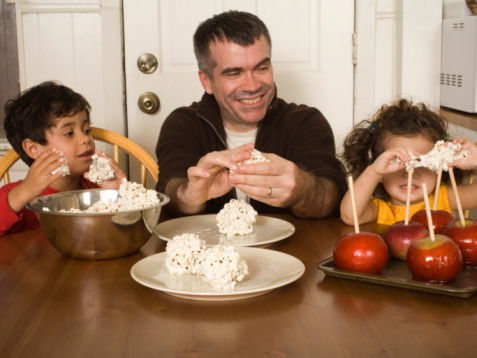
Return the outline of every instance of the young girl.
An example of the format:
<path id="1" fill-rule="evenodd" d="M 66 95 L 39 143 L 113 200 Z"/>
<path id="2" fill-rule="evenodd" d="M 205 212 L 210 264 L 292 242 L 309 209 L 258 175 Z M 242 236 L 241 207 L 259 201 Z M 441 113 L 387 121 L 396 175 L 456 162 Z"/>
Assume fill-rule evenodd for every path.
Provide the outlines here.
<path id="1" fill-rule="evenodd" d="M 100 187 L 86 178 L 95 150 L 95 144 L 90 132 L 90 106 L 84 97 L 65 86 L 54 82 L 44 82 L 25 91 L 5 105 L 5 115 L 4 126 L 8 140 L 20 157 L 30 168 L 24 180 L 8 184 L 0 188 L 0 236 L 40 228 L 36 214 L 25 207 L 28 202 L 38 197 L 59 192 Z M 116 175 L 116 179 L 103 182 L 102 187 L 119 188 L 120 180 L 126 176 L 116 163 L 111 160 L 110 164 Z M 70 173 L 67 175 L 58 169 L 66 160 Z M 99 151 L 98 155 L 108 157 Z"/>
<path id="2" fill-rule="evenodd" d="M 405 218 L 408 174 L 405 168 L 405 162 L 411 160 L 410 152 L 414 155 L 425 154 L 432 150 L 437 141 L 447 139 L 447 122 L 421 102 L 415 105 L 404 98 L 391 105 L 383 105 L 370 121 L 366 120 L 357 125 L 345 140 L 342 158 L 354 180 L 354 191 L 359 224 L 371 222 L 390 225 Z M 423 167 L 413 169 L 409 219 L 416 212 L 425 208 L 422 183 L 426 183 L 430 204 L 433 208 L 437 173 Z M 465 170 L 474 170 L 477 166 L 477 147 L 464 137 L 453 141 L 462 145 L 461 151 L 468 151 L 468 158 L 454 161 L 451 166 Z M 457 209 L 455 194 L 451 186 L 441 185 L 439 189 L 437 210 L 451 211 Z M 458 186 L 459 196 L 463 210 L 477 207 L 477 184 Z M 341 217 L 346 224 L 353 225 L 353 217 L 350 191 L 344 197 L 341 204 Z M 464 173 L 455 169 L 456 182 L 461 182 Z M 442 183 L 449 184 L 449 174 L 443 171 Z"/>

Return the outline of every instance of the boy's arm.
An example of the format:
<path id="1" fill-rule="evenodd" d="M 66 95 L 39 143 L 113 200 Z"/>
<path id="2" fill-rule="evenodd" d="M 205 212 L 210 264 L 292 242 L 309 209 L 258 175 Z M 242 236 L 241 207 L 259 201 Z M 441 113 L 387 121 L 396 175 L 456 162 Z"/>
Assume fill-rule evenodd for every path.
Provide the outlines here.
<path id="1" fill-rule="evenodd" d="M 40 196 L 48 187 L 51 183 L 60 177 L 63 174 L 61 170 L 52 175 L 51 172 L 55 169 L 59 167 L 64 160 L 63 154 L 55 151 L 47 151 L 40 154 L 31 166 L 24 180 L 8 192 L 7 198 L 7 202 L 11 209 L 16 213 L 20 213 L 28 202 Z"/>

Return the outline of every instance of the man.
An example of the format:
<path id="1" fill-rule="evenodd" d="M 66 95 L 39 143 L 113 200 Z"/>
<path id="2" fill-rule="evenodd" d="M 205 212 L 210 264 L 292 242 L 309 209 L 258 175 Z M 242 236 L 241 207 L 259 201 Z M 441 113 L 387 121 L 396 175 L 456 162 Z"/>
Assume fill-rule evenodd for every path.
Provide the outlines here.
<path id="1" fill-rule="evenodd" d="M 271 61 L 271 41 L 269 33 L 263 22 L 257 16 L 244 12 L 230 11 L 215 16 L 199 25 L 194 36 L 194 50 L 198 63 L 200 80 L 205 92 L 200 102 L 173 111 L 163 124 L 156 149 L 160 173 L 156 189 L 170 196 L 171 200 L 167 207 L 168 213 L 175 215 L 186 215 L 206 213 L 218 213 L 231 198 L 246 199 L 260 213 L 287 213 L 302 217 L 322 218 L 338 215 L 340 201 L 347 189 L 340 163 L 336 158 L 333 134 L 328 122 L 318 110 L 303 105 L 289 104 L 277 97 Z M 238 165 L 250 157 L 253 147 L 261 151 L 270 162 Z"/>

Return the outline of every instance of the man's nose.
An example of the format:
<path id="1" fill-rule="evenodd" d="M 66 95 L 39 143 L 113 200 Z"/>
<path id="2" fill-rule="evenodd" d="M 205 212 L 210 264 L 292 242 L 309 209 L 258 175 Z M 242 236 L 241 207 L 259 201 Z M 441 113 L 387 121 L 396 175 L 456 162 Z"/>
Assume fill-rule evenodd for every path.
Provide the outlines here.
<path id="1" fill-rule="evenodd" d="M 245 91 L 249 92 L 253 92 L 257 91 L 260 87 L 260 84 L 256 77 L 253 73 L 246 73 L 242 84 L 242 89 Z"/>

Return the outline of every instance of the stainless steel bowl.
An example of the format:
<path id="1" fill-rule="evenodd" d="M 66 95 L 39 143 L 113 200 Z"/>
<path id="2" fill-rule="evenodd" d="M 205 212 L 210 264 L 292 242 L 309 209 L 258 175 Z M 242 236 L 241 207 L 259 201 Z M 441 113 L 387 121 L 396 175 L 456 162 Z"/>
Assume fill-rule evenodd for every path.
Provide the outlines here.
<path id="1" fill-rule="evenodd" d="M 27 208 L 38 213 L 40 226 L 51 244 L 64 255 L 74 258 L 92 260 L 112 259 L 129 255 L 137 251 L 147 242 L 159 220 L 162 207 L 169 202 L 169 198 L 166 194 L 157 193 L 160 202 L 153 206 L 143 209 L 109 213 L 60 213 L 60 209 L 69 210 L 73 208 L 84 210 L 98 201 L 117 200 L 120 191 L 116 189 L 93 189 L 59 193 L 41 197 L 34 200 L 27 204 Z M 50 210 L 45 212 L 44 208 Z"/>

